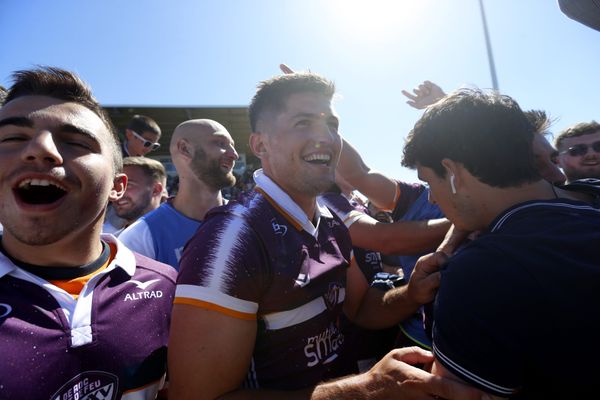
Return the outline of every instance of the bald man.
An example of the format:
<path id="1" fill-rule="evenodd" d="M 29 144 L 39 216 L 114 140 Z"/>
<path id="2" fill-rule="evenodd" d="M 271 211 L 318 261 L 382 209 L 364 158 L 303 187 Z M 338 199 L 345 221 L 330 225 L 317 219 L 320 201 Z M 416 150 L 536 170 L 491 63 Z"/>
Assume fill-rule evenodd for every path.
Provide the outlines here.
<path id="1" fill-rule="evenodd" d="M 164 203 L 157 209 L 145 215 L 125 230 L 118 238 L 130 248 L 143 255 L 170 265 L 178 270 L 181 254 L 184 246 L 201 224 L 209 209 L 225 204 L 220 190 L 234 185 L 236 180 L 232 172 L 235 161 L 239 158 L 234 146 L 234 141 L 225 127 L 217 122 L 206 119 L 198 119 L 184 122 L 177 126 L 172 136 L 170 147 L 171 157 L 179 176 L 179 190 L 176 196 Z"/>

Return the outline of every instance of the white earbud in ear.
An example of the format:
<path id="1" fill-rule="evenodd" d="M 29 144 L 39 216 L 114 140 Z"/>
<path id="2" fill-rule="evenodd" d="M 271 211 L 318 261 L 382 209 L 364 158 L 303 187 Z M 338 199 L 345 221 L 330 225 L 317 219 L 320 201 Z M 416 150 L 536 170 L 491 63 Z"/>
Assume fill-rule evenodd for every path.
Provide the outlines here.
<path id="1" fill-rule="evenodd" d="M 450 182 L 451 190 L 452 194 L 456 194 L 457 193 L 455 185 L 455 177 L 456 176 L 452 175 L 450 177 Z"/>

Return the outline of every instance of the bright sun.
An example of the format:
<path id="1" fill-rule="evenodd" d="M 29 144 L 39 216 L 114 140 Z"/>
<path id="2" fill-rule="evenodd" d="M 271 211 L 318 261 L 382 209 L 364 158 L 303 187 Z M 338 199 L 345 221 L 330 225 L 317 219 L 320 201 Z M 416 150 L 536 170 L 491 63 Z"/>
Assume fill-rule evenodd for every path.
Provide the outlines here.
<path id="1" fill-rule="evenodd" d="M 366 41 L 381 40 L 385 35 L 397 30 L 399 26 L 408 24 L 413 25 L 416 18 L 418 18 L 424 2 L 415 0 L 333 0 L 327 3 L 332 4 L 333 12 L 336 16 L 336 24 L 345 31 L 355 37 L 361 38 Z"/>

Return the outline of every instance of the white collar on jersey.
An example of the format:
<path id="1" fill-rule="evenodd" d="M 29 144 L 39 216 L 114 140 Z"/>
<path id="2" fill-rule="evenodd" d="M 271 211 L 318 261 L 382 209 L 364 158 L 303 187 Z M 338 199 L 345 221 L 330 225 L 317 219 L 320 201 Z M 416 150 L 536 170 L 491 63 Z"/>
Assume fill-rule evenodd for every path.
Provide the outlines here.
<path id="1" fill-rule="evenodd" d="M 317 222 L 316 227 L 311 220 L 306 214 L 292 199 L 288 194 L 283 191 L 280 187 L 265 174 L 262 169 L 258 169 L 254 173 L 253 177 L 256 184 L 274 201 L 292 218 L 306 231 L 313 236 L 316 236 L 321 217 L 328 218 L 333 218 L 332 214 L 326 206 L 321 202 L 319 198 L 316 199 L 316 207 L 315 218 Z"/>
<path id="2" fill-rule="evenodd" d="M 110 234 L 102 234 L 101 238 L 108 243 L 114 243 L 117 248 L 116 254 L 111 264 L 124 270 L 128 275 L 132 277 L 135 273 L 136 269 L 136 262 L 135 257 L 132 251 L 128 248 L 114 236 Z"/>

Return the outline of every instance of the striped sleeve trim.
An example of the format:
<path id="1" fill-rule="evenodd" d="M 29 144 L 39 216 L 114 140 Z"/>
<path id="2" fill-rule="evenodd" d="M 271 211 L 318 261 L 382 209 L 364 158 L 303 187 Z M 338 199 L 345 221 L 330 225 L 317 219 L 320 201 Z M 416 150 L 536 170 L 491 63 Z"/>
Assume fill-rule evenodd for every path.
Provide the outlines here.
<path id="1" fill-rule="evenodd" d="M 482 388 L 486 388 L 492 394 L 505 397 L 515 394 L 519 388 L 514 388 L 501 386 L 487 380 L 464 368 L 452 360 L 444 354 L 436 347 L 434 342 L 433 351 L 434 355 L 452 372 L 458 376 L 481 386 Z"/>
<path id="2" fill-rule="evenodd" d="M 319 297 L 294 309 L 263 315 L 262 318 L 264 320 L 266 328 L 270 330 L 276 330 L 285 328 L 300 324 L 324 312 L 327 308 L 323 297 Z M 338 304 L 342 302 L 345 298 L 345 288 L 340 288 L 338 299 Z"/>
<path id="3" fill-rule="evenodd" d="M 177 285 L 174 304 L 185 304 L 218 312 L 235 318 L 247 320 L 255 320 L 258 309 L 258 304 L 254 302 L 244 300 L 216 291 L 200 286 L 181 284 Z"/>
<path id="4" fill-rule="evenodd" d="M 350 211 L 343 220 L 344 223 L 347 228 L 350 228 L 350 226 L 360 219 L 367 216 L 367 215 L 359 211 Z"/>

